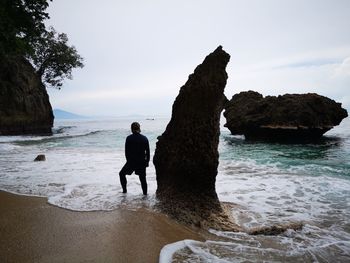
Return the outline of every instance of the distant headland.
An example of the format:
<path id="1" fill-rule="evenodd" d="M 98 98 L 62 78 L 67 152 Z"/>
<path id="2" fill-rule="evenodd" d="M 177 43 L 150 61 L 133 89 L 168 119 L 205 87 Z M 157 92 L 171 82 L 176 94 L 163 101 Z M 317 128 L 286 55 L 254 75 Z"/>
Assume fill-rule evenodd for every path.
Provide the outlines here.
<path id="1" fill-rule="evenodd" d="M 55 109 L 53 110 L 53 114 L 56 120 L 57 119 L 86 119 L 90 118 L 90 117 L 77 114 L 67 111 L 60 109 Z"/>

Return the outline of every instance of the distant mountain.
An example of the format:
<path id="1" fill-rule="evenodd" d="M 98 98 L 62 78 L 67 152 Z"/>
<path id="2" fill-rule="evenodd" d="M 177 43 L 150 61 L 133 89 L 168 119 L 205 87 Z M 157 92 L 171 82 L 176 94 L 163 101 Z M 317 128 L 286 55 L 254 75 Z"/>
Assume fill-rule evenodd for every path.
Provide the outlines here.
<path id="1" fill-rule="evenodd" d="M 85 119 L 89 117 L 85 116 L 84 116 L 73 113 L 59 109 L 54 109 L 53 112 L 55 119 Z"/>

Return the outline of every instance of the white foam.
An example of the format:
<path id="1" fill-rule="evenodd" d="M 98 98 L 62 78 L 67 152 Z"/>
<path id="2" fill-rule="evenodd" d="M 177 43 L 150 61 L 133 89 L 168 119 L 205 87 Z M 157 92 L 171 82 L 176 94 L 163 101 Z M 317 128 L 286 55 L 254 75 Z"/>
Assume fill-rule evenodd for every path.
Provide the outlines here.
<path id="1" fill-rule="evenodd" d="M 196 262 L 207 262 L 228 263 L 232 262 L 221 258 L 211 253 L 207 250 L 202 248 L 208 244 L 216 243 L 215 244 L 226 246 L 224 245 L 231 245 L 231 243 L 223 242 L 217 242 L 211 241 L 201 242 L 187 239 L 170 244 L 164 246 L 161 250 L 159 259 L 159 263 L 170 263 L 173 261 L 173 257 L 175 253 L 179 253 L 179 251 L 186 248 L 191 251 L 191 253 L 195 254 Z M 185 262 L 195 262 L 190 260 Z M 197 259 L 200 260 L 201 261 L 197 261 Z"/>
<path id="2" fill-rule="evenodd" d="M 247 227 L 251 227 L 263 222 L 303 221 L 316 220 L 321 216 L 335 209 L 331 207 L 344 203 L 340 209 L 345 216 L 350 215 L 350 206 L 343 202 L 342 199 L 349 199 L 350 193 L 350 180 L 345 180 L 342 178 L 323 176 L 314 177 L 306 174 L 302 174 L 300 170 L 282 170 L 276 165 L 262 165 L 250 160 L 246 161 L 227 161 L 220 164 L 217 180 L 217 190 L 220 200 L 238 204 L 242 207 L 242 211 L 250 216 L 250 221 L 244 223 Z M 241 211 L 235 211 L 238 215 Z"/>
<path id="3" fill-rule="evenodd" d="M 161 258 L 160 263 L 177 262 L 275 262 L 348 262 L 350 255 L 350 246 L 349 233 L 342 237 L 349 240 L 342 240 L 338 237 L 335 237 L 329 230 L 316 227 L 317 226 L 306 225 L 302 231 L 287 231 L 284 235 L 274 236 L 252 236 L 245 233 L 226 232 L 211 230 L 210 232 L 226 239 L 223 241 L 213 241 L 209 240 L 204 242 L 190 240 L 186 240 L 167 245 L 162 249 L 161 253 L 164 257 Z M 174 261 L 174 258 L 180 258 L 182 261 Z"/>
<path id="4" fill-rule="evenodd" d="M 185 243 L 190 242 L 194 240 L 183 240 L 173 243 L 169 244 L 165 246 L 161 249 L 159 259 L 159 263 L 168 263 L 172 262 L 172 258 L 174 253 L 177 251 L 182 249 L 186 247 L 188 245 Z"/>
<path id="5" fill-rule="evenodd" d="M 100 134 L 88 132 L 89 136 L 81 138 L 77 137 L 67 138 L 67 134 L 62 134 L 58 136 L 66 136 L 63 140 L 55 141 L 55 137 L 45 137 L 45 143 L 19 146 L 12 144 L 0 144 L 5 151 L 0 152 L 0 165 L 1 169 L 0 180 L 0 189 L 26 195 L 47 196 L 49 203 L 68 209 L 81 211 L 104 210 L 112 210 L 124 202 L 132 204 L 134 199 L 140 199 L 141 189 L 138 176 L 128 176 L 128 195 L 122 195 L 118 174 L 125 162 L 124 151 L 124 139 L 117 142 L 106 141 L 107 148 L 98 143 L 101 138 Z M 149 194 L 155 193 L 155 170 L 151 166 L 148 170 Z M 32 162 L 38 154 L 46 154 L 46 162 Z M 29 138 L 12 137 L 17 142 Z M 82 129 L 74 132 L 79 135 Z M 41 141 L 41 137 L 35 139 Z"/>

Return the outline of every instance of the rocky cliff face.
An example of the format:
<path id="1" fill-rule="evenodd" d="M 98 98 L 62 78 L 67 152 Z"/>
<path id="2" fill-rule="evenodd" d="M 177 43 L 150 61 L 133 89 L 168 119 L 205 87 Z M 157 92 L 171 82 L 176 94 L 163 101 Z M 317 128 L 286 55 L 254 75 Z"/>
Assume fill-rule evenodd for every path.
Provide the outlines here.
<path id="1" fill-rule="evenodd" d="M 220 212 L 221 208 L 215 189 L 215 182 L 218 164 L 219 123 L 225 97 L 223 92 L 226 84 L 227 76 L 225 69 L 230 57 L 220 46 L 212 53 L 208 55 L 189 77 L 185 85 L 181 87 L 180 92 L 173 105 L 171 119 L 165 131 L 158 139 L 153 161 L 156 169 L 157 183 L 157 196 L 161 203 L 162 208 L 173 216 L 182 221 L 201 224 L 202 220 L 208 219 L 211 213 Z"/>
<path id="2" fill-rule="evenodd" d="M 51 130 L 54 118 L 46 89 L 40 79 L 35 73 L 34 69 L 28 61 L 23 58 L 1 58 L 0 69 L 0 135 L 40 134 L 52 134 Z"/>
<path id="3" fill-rule="evenodd" d="M 281 140 L 306 140 L 319 138 L 326 132 L 335 126 L 340 124 L 343 119 L 348 116 L 346 110 L 342 108 L 340 104 L 328 98 L 314 93 L 304 94 L 286 94 L 278 97 L 270 96 L 264 97 L 259 93 L 252 91 L 242 92 L 233 96 L 231 100 L 226 104 L 224 115 L 227 121 L 225 125 L 233 134 L 245 135 L 247 139 Z"/>

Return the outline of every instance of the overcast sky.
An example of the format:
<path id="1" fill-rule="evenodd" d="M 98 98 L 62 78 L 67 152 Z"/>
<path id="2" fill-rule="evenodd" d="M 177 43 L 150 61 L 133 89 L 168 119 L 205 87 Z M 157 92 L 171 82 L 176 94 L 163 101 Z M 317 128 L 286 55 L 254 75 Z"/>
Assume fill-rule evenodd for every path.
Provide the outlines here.
<path id="1" fill-rule="evenodd" d="M 227 97 L 245 90 L 254 90 L 266 95 L 315 92 L 329 97 L 343 103 L 344 108 L 350 109 L 350 0 L 241 0 L 178 0 L 174 1 L 156 0 L 130 0 L 126 1 L 110 0 L 54 0 L 49 7 L 50 19 L 46 23 L 55 27 L 57 31 L 67 33 L 71 43 L 76 47 L 85 60 L 85 67 L 74 71 L 73 80 L 67 80 L 61 90 L 48 89 L 53 108 L 58 108 L 85 115 L 125 115 L 134 114 L 157 115 L 170 115 L 172 104 L 181 87 L 199 63 L 220 44 L 232 56 L 227 68 L 229 78 L 225 92 Z"/>

